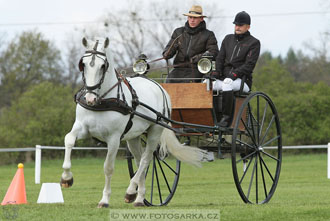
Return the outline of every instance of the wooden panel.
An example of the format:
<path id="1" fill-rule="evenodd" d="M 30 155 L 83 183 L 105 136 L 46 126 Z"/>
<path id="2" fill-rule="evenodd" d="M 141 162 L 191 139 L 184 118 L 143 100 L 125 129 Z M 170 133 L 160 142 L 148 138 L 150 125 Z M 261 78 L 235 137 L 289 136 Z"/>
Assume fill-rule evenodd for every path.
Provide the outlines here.
<path id="1" fill-rule="evenodd" d="M 207 91 L 207 87 L 206 84 L 202 83 L 164 83 L 162 84 L 161 84 L 171 97 L 172 109 L 192 109 L 209 108 L 213 108 L 212 95 L 212 91 Z"/>
<path id="2" fill-rule="evenodd" d="M 172 115 L 171 119 L 181 122 L 197 124 L 203 125 L 214 126 L 213 118 L 212 113 L 212 109 L 176 109 L 172 111 Z M 178 128 L 182 127 L 182 126 L 174 124 L 172 125 L 174 128 Z"/>
<path id="3" fill-rule="evenodd" d="M 233 128 L 237 117 L 238 112 L 242 105 L 245 99 L 246 98 L 236 97 L 235 110 L 235 111 L 232 123 L 231 128 Z M 238 130 L 245 131 L 245 128 L 241 120 L 238 127 L 240 129 Z M 244 122 L 247 123 L 246 120 L 246 108 L 245 108 L 242 114 Z"/>

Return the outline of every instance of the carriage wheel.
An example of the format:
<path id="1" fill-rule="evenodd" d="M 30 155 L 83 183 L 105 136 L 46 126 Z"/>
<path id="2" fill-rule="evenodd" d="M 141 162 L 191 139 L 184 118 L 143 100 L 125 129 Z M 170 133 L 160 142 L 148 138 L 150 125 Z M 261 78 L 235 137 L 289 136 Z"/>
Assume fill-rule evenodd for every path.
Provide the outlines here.
<path id="1" fill-rule="evenodd" d="M 282 139 L 279 118 L 275 106 L 269 97 L 265 94 L 261 92 L 256 92 L 251 94 L 245 99 L 236 116 L 233 132 L 232 141 L 232 167 L 235 184 L 238 191 L 242 199 L 246 203 L 250 203 L 261 204 L 266 203 L 270 200 L 274 193 L 279 179 L 282 157 Z"/>
<path id="2" fill-rule="evenodd" d="M 147 170 L 146 175 L 146 191 L 144 203 L 148 206 L 160 206 L 167 205 L 173 197 L 177 187 L 179 179 L 180 170 L 181 162 L 166 155 L 165 159 L 160 159 L 158 152 L 159 145 L 157 149 L 153 154 L 153 158 Z M 130 179 L 134 176 L 136 169 L 135 162 L 131 153 L 128 151 L 127 157 Z"/>

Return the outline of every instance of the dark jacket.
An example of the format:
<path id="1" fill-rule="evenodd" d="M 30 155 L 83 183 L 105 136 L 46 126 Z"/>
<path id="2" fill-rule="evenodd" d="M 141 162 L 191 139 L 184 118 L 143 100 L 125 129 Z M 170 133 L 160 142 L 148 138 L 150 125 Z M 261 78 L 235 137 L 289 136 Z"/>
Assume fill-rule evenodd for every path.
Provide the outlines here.
<path id="1" fill-rule="evenodd" d="M 249 31 L 245 33 L 240 35 L 232 34 L 227 35 L 222 42 L 220 50 L 216 60 L 216 69 L 218 73 L 216 77 L 222 80 L 229 76 L 232 72 L 236 74 L 238 78 L 243 78 L 241 77 L 246 76 L 246 81 L 247 85 L 251 88 L 252 84 L 252 73 L 258 59 L 260 52 L 260 41 L 251 35 Z"/>
<path id="2" fill-rule="evenodd" d="M 190 28 L 188 22 L 184 25 L 186 26 L 175 29 L 172 35 L 170 40 L 164 50 L 163 55 L 166 59 L 169 59 L 176 55 L 173 64 L 179 66 L 174 68 L 172 72 L 167 76 L 170 78 L 201 78 L 202 74 L 198 72 L 197 67 L 197 62 L 204 52 L 209 51 L 215 58 L 218 53 L 218 47 L 216 38 L 213 32 L 206 29 L 206 24 L 203 20 L 198 26 L 194 28 Z M 193 63 L 189 63 L 194 56 L 196 56 Z"/>

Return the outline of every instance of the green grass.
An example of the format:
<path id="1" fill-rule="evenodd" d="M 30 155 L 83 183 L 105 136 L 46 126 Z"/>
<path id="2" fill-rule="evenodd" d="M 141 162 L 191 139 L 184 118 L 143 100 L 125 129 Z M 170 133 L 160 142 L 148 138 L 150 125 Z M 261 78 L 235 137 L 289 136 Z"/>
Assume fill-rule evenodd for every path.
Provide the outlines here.
<path id="1" fill-rule="evenodd" d="M 248 205 L 243 203 L 237 192 L 232 176 L 230 159 L 220 160 L 210 163 L 205 163 L 202 169 L 183 164 L 181 170 L 179 185 L 175 194 L 169 205 L 156 209 L 219 209 L 221 214 L 221 220 L 330 220 L 330 182 L 327 178 L 327 154 L 312 154 L 310 155 L 298 155 L 284 156 L 279 184 L 273 197 L 269 203 L 264 205 Z M 110 201 L 110 208 L 104 209 L 96 209 L 97 204 L 101 198 L 104 183 L 103 166 L 103 159 L 94 159 L 84 158 L 72 160 L 72 171 L 74 175 L 74 185 L 68 189 L 63 189 L 64 204 L 36 204 L 41 185 L 34 184 L 34 163 L 26 164 L 24 170 L 28 203 L 24 205 L 5 206 L 10 209 L 16 209 L 18 215 L 16 220 L 109 220 L 109 209 L 139 209 L 130 204 L 125 204 L 123 199 L 129 180 L 126 160 L 117 159 L 115 173 L 112 180 L 112 193 Z M 42 166 L 41 182 L 59 182 L 61 171 L 62 160 L 43 160 Z M 2 200 L 17 169 L 16 165 L 0 166 L 0 200 Z M 5 207 L 0 206 L 0 220 L 6 220 L 4 215 Z"/>

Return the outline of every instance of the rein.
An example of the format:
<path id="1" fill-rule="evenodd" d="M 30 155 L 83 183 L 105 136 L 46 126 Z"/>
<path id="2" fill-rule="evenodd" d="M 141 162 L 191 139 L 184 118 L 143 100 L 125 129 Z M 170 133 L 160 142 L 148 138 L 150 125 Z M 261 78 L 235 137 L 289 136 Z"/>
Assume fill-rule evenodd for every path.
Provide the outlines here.
<path id="1" fill-rule="evenodd" d="M 102 99 L 112 90 L 117 86 L 123 81 L 122 78 L 123 77 L 118 77 L 118 76 L 117 72 L 118 73 L 115 69 L 116 75 L 118 80 L 116 84 L 115 84 L 102 95 L 98 97 L 101 99 Z"/>
<path id="2" fill-rule="evenodd" d="M 187 65 L 192 65 L 192 63 L 188 62 L 172 65 L 169 65 L 168 63 L 168 59 L 163 58 L 165 57 L 160 57 L 162 58 L 158 58 L 153 60 L 149 62 L 147 62 L 148 64 L 153 63 L 157 61 L 163 60 L 165 59 L 167 64 L 166 66 L 159 67 L 148 69 L 148 71 L 150 71 L 164 69 L 166 68 L 168 71 L 168 73 L 170 68 L 183 67 Z M 127 72 L 126 70 L 131 68 L 134 66 L 129 66 L 122 68 L 120 71 L 120 72 L 122 75 L 137 74 L 134 72 Z"/>
<path id="3" fill-rule="evenodd" d="M 175 44 L 182 35 L 181 33 L 180 35 L 175 38 L 169 48 L 164 54 L 164 56 L 150 61 L 146 63 L 149 64 L 165 59 L 167 65 L 163 67 L 154 68 L 150 69 L 148 69 L 148 71 L 153 70 L 157 70 L 167 68 L 168 74 L 169 72 L 169 68 L 171 68 L 182 67 L 190 64 L 191 65 L 193 64 L 190 62 L 180 63 L 182 64 L 170 65 L 168 63 L 168 59 L 166 59 L 166 57 L 172 49 L 173 48 Z M 134 66 L 129 66 L 121 69 L 120 72 L 122 74 L 130 74 L 135 72 L 128 73 L 124 70 L 127 69 L 131 68 Z"/>
<path id="4" fill-rule="evenodd" d="M 165 59 L 167 65 L 163 67 L 154 68 L 152 69 L 148 69 L 148 71 L 153 70 L 157 70 L 167 68 L 168 74 L 169 72 L 169 68 L 173 68 L 178 67 L 185 66 L 189 64 L 193 65 L 191 64 L 193 63 L 187 62 L 183 63 L 174 65 L 169 65 L 168 63 L 168 59 L 165 58 L 169 53 L 174 46 L 175 44 L 182 35 L 181 33 L 180 35 L 176 37 L 172 43 L 169 48 L 165 53 L 164 56 L 150 61 L 151 62 L 146 62 L 149 64 Z M 131 68 L 134 66 L 129 66 L 121 69 L 120 72 L 122 74 L 129 74 L 134 73 L 135 75 L 135 72 L 128 73 L 124 70 L 127 69 Z"/>

